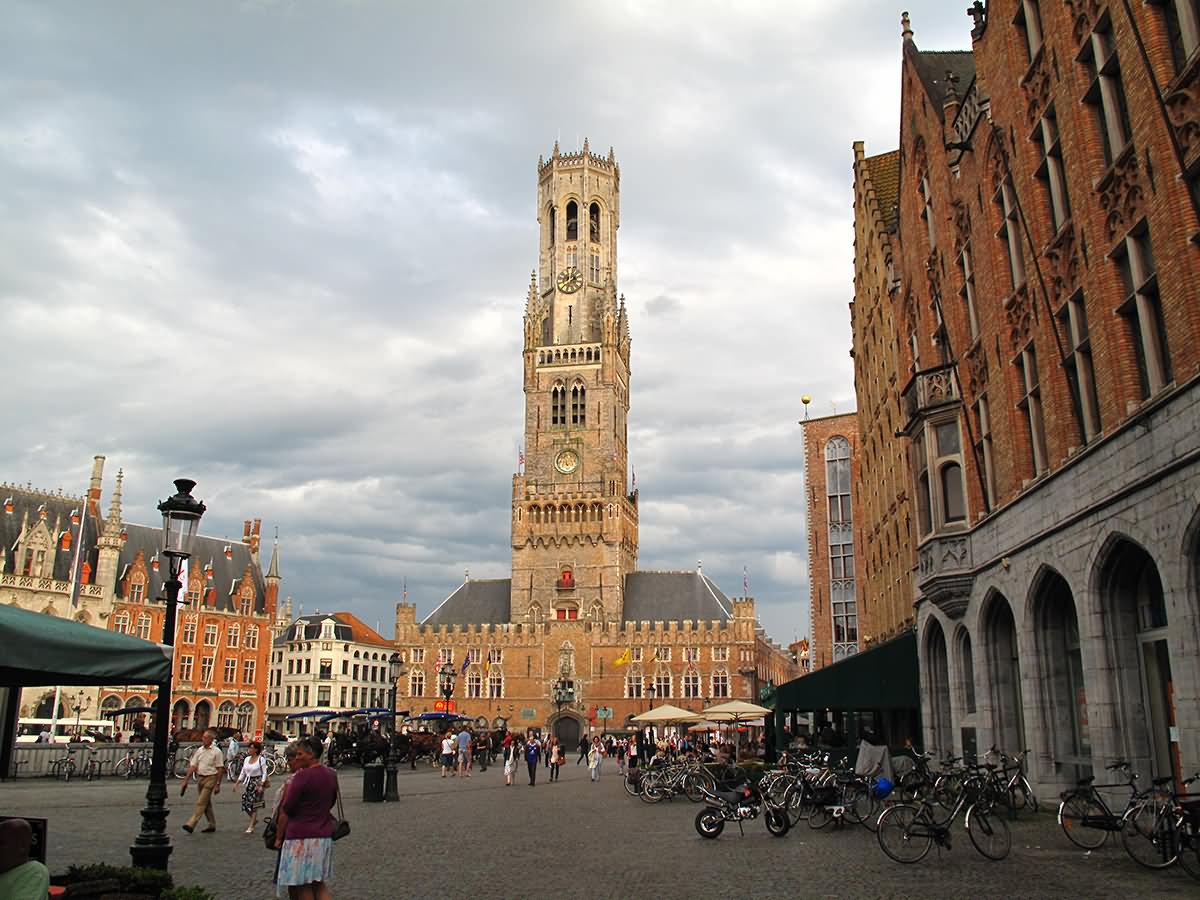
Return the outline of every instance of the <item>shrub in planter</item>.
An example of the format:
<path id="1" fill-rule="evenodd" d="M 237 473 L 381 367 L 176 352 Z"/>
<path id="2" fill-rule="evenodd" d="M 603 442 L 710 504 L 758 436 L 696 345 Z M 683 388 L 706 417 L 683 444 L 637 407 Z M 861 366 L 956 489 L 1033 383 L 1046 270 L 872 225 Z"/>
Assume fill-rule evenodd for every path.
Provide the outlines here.
<path id="1" fill-rule="evenodd" d="M 119 890 L 123 893 L 145 895 L 157 898 L 174 884 L 171 874 L 160 870 L 139 868 L 98 863 L 85 866 L 70 866 L 60 883 L 70 886 L 115 881 L 119 884 Z"/>

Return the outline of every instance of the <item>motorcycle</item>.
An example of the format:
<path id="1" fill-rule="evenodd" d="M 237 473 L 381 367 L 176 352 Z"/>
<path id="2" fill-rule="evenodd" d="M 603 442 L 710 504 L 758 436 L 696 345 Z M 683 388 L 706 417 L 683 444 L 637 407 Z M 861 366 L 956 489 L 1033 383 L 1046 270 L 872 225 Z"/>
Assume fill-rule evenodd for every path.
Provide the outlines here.
<path id="1" fill-rule="evenodd" d="M 715 839 L 722 833 L 726 822 L 736 821 L 744 837 L 743 822 L 748 819 L 755 819 L 762 813 L 768 830 L 773 836 L 782 837 L 789 831 L 790 823 L 785 810 L 760 793 L 758 789 L 746 781 L 729 790 L 711 790 L 706 786 L 700 787 L 705 806 L 695 817 L 695 827 L 702 838 Z"/>

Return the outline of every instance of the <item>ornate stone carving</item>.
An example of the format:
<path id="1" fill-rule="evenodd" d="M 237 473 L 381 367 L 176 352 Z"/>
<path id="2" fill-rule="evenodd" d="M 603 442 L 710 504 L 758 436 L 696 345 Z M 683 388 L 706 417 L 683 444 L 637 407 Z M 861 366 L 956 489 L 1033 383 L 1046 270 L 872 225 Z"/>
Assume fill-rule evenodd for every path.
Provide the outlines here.
<path id="1" fill-rule="evenodd" d="M 1072 33 L 1076 44 L 1080 44 L 1092 32 L 1095 21 L 1103 10 L 1104 4 L 1099 0 L 1065 0 L 1073 25 Z"/>
<path id="2" fill-rule="evenodd" d="M 1051 292 L 1056 307 L 1067 299 L 1078 287 L 1080 267 L 1074 231 L 1072 225 L 1062 229 L 1042 253 L 1046 260 Z"/>
<path id="3" fill-rule="evenodd" d="M 1021 83 L 1026 99 L 1026 117 L 1030 126 L 1036 123 L 1048 104 L 1052 90 L 1052 83 L 1048 55 L 1044 45 L 1035 57 Z"/>
<path id="4" fill-rule="evenodd" d="M 961 253 L 963 246 L 970 240 L 971 232 L 971 218 L 967 204 L 961 200 L 954 200 L 952 204 L 955 233 L 955 249 L 956 255 Z"/>
<path id="5" fill-rule="evenodd" d="M 1144 208 L 1144 193 L 1140 164 L 1134 145 L 1130 143 L 1097 184 L 1100 204 L 1106 215 L 1105 222 L 1106 234 L 1110 242 L 1122 236 L 1140 217 Z"/>
<path id="6" fill-rule="evenodd" d="M 1200 56 L 1193 56 L 1192 61 L 1171 85 L 1164 103 L 1172 126 L 1185 157 L 1185 161 L 1189 164 L 1200 154 L 1200 94 Z"/>
<path id="7" fill-rule="evenodd" d="M 1010 347 L 1015 351 L 1026 343 L 1029 337 L 1032 318 L 1032 311 L 1029 300 L 1027 285 L 1023 283 L 1004 303 L 1006 322 L 1009 328 Z"/>
<path id="8" fill-rule="evenodd" d="M 985 389 L 988 379 L 988 364 L 987 355 L 982 341 L 978 340 L 968 348 L 965 354 L 969 376 L 968 387 L 972 395 L 977 395 Z"/>

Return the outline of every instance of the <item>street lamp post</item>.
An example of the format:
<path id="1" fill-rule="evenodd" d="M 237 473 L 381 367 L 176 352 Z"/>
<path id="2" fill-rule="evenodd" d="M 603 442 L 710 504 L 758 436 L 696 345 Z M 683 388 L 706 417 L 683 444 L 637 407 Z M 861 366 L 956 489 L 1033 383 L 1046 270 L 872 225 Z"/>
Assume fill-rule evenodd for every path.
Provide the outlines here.
<path id="1" fill-rule="evenodd" d="M 146 794 L 146 805 L 141 812 L 142 827 L 131 848 L 132 863 L 136 867 L 166 870 L 172 847 L 166 832 L 166 819 L 169 814 L 166 804 L 166 761 L 170 718 L 172 677 L 169 673 L 167 679 L 160 684 L 154 716 L 154 733 L 149 785 Z M 163 519 L 163 541 L 162 554 L 168 561 L 168 577 L 164 584 L 166 603 L 162 641 L 164 645 L 173 647 L 178 596 L 182 586 L 180 578 L 186 562 L 190 557 L 199 522 L 206 509 L 205 505 L 190 495 L 196 483 L 189 479 L 178 479 L 174 482 L 177 493 L 157 505 Z"/>
<path id="2" fill-rule="evenodd" d="M 649 707 L 652 709 L 657 691 L 654 683 L 652 681 L 646 688 L 646 692 L 649 703 Z M 649 733 L 649 740 L 652 748 L 656 748 L 656 731 L 652 724 L 647 726 Z"/>
<path id="3" fill-rule="evenodd" d="M 386 784 L 384 798 L 384 802 L 398 802 L 397 771 L 397 750 L 396 746 L 397 728 L 397 694 L 399 681 L 407 674 L 403 658 L 399 652 L 393 652 L 389 659 L 389 676 L 391 680 L 390 707 L 392 714 L 392 725 L 390 737 L 390 748 L 386 765 Z"/>
<path id="4" fill-rule="evenodd" d="M 439 688 L 444 701 L 444 712 L 450 713 L 450 702 L 454 692 L 456 673 L 455 669 L 452 663 L 446 661 L 438 669 Z"/>
<path id="5" fill-rule="evenodd" d="M 575 692 L 569 672 L 561 671 L 552 688 L 552 698 L 556 708 L 556 718 L 555 723 L 557 729 L 557 721 L 561 716 L 563 707 L 575 701 Z"/>

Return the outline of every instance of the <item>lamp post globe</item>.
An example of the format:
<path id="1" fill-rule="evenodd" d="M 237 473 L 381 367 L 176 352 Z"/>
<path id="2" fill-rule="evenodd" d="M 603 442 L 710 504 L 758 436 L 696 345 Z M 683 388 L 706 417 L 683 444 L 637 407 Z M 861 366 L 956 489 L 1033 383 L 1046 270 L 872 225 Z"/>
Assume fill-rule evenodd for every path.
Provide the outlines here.
<path id="1" fill-rule="evenodd" d="M 386 763 L 386 780 L 384 802 L 395 802 L 399 801 L 397 781 L 397 751 L 396 740 L 398 731 L 397 722 L 397 697 L 399 681 L 407 674 L 404 664 L 404 659 L 399 652 L 393 652 L 388 661 L 388 671 L 391 684 L 390 694 L 391 730 L 389 737 L 389 750 Z"/>
<path id="2" fill-rule="evenodd" d="M 171 702 L 171 676 L 159 686 L 154 716 L 154 732 L 149 784 L 146 793 L 146 806 L 141 810 L 142 828 L 130 849 L 132 862 L 135 867 L 166 870 L 172 847 L 166 832 L 166 820 L 169 813 L 166 803 L 166 772 Z M 180 478 L 174 481 L 176 493 L 157 505 L 163 520 L 161 555 L 167 558 L 167 572 L 163 587 L 166 606 L 163 622 L 162 644 L 173 647 L 178 599 L 182 584 L 180 579 L 186 562 L 190 557 L 200 521 L 206 510 L 206 505 L 192 496 L 193 480 Z"/>

